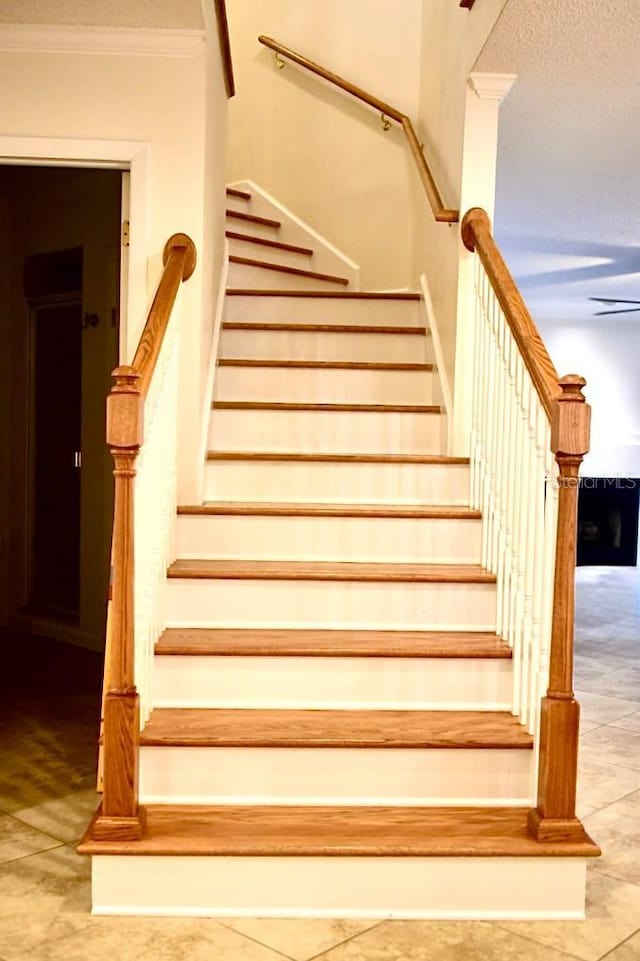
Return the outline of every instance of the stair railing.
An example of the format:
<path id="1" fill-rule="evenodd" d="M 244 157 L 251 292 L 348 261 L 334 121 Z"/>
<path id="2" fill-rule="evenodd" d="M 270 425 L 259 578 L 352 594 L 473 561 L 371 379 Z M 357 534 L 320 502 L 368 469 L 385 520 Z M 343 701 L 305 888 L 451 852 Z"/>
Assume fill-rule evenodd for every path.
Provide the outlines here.
<path id="1" fill-rule="evenodd" d="M 457 223 L 459 219 L 459 212 L 445 207 L 434 178 L 423 153 L 423 146 L 420 142 L 410 118 L 400 110 L 338 75 L 324 68 L 318 64 L 269 37 L 262 35 L 258 37 L 260 43 L 274 51 L 279 66 L 283 66 L 284 62 L 280 58 L 284 57 L 341 89 L 380 112 L 384 130 L 388 129 L 391 121 L 398 123 L 402 128 L 418 170 L 420 178 L 428 198 L 436 221 L 446 223 Z"/>
<path id="2" fill-rule="evenodd" d="M 176 503 L 177 408 L 178 396 L 178 322 L 173 308 L 180 285 L 192 275 L 197 260 L 194 243 L 186 234 L 174 234 L 164 247 L 162 276 L 131 366 L 119 366 L 113 373 L 115 382 L 107 401 L 107 439 L 114 461 L 114 506 L 111 593 L 105 667 L 106 682 L 103 709 L 102 779 L 103 801 L 92 828 L 93 839 L 139 839 L 144 829 L 144 813 L 138 802 L 138 753 L 140 728 L 150 711 L 150 671 L 154 645 L 163 625 L 163 591 L 170 554 Z"/>
<path id="3" fill-rule="evenodd" d="M 483 564 L 497 576 L 497 631 L 513 649 L 514 711 L 538 740 L 537 804 L 529 814 L 529 830 L 540 840 L 562 840 L 583 837 L 583 828 L 575 813 L 579 709 L 573 690 L 575 569 L 579 467 L 589 448 L 590 409 L 582 392 L 586 380 L 574 374 L 560 378 L 496 244 L 486 211 L 474 207 L 463 217 L 462 237 L 466 247 L 475 254 L 474 353 L 471 447 L 471 505 L 484 511 Z"/>

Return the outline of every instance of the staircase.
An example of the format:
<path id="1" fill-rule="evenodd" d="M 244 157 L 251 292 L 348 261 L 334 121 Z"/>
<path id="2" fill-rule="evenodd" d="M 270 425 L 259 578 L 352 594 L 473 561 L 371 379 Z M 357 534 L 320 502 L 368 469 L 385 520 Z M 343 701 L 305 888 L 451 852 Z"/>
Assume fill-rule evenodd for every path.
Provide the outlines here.
<path id="1" fill-rule="evenodd" d="M 230 271 L 210 424 L 204 503 L 178 506 L 174 555 L 166 582 L 166 628 L 156 644 L 151 681 L 152 709 L 140 735 L 140 801 L 147 813 L 142 838 L 96 840 L 90 827 L 79 850 L 92 856 L 94 912 L 107 913 L 365 917 L 577 917 L 583 914 L 585 859 L 599 852 L 587 837 L 536 841 L 526 825 L 535 790 L 534 738 L 515 716 L 512 648 L 496 633 L 497 577 L 482 566 L 482 513 L 470 507 L 469 462 L 446 454 L 447 427 L 424 307 L 417 293 L 361 293 L 354 265 L 249 190 L 229 188 Z"/>

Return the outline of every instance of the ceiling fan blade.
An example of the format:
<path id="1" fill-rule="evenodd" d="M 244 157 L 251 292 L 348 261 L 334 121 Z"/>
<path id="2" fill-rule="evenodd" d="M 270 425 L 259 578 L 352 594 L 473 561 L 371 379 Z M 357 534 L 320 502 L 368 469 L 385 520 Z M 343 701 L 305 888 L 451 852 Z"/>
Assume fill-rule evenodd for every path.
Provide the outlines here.
<path id="1" fill-rule="evenodd" d="M 589 300 L 601 303 L 610 304 L 616 304 L 620 303 L 627 304 L 640 304 L 640 300 L 631 300 L 612 298 L 590 297 Z"/>
<path id="2" fill-rule="evenodd" d="M 617 310 L 599 311 L 594 314 L 594 316 L 601 316 L 619 314 L 624 314 L 634 312 L 640 312 L 640 306 L 633 308 L 629 308 Z"/>

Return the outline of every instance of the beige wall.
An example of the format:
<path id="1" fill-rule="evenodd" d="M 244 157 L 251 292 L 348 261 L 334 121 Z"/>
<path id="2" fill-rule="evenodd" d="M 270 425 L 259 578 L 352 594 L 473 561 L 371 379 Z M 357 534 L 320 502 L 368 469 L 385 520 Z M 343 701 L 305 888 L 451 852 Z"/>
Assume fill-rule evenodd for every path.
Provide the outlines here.
<path id="1" fill-rule="evenodd" d="M 467 78 L 507 0 L 480 0 L 470 13 L 451 0 L 422 0 L 422 29 L 421 33 L 418 132 L 425 145 L 425 152 L 446 205 L 456 209 L 460 204 Z M 458 263 L 460 246 L 459 230 L 435 223 L 422 199 L 422 189 L 414 177 L 415 208 L 422 202 L 425 215 L 417 221 L 414 254 L 414 274 L 426 272 L 439 325 L 444 356 L 450 381 L 454 380 L 454 370 Z"/>
<path id="2" fill-rule="evenodd" d="M 398 126 L 385 135 L 378 115 L 369 108 L 290 64 L 281 71 L 274 68 L 272 54 L 258 43 L 257 34 L 266 34 L 297 50 L 412 115 L 417 112 L 418 96 L 421 1 L 403 0 L 399 5 L 383 0 L 227 0 L 238 93 L 230 106 L 228 180 L 253 179 L 362 266 L 362 288 L 400 288 L 414 285 L 417 279 L 411 275 L 412 227 L 410 161 Z"/>
<path id="3" fill-rule="evenodd" d="M 159 278 L 162 250 L 167 237 L 179 230 L 192 236 L 198 251 L 199 268 L 181 293 L 183 303 L 180 350 L 181 416 L 179 483 L 181 496 L 188 500 L 196 494 L 198 474 L 197 451 L 207 359 L 202 355 L 210 341 L 214 298 L 217 293 L 223 241 L 224 173 L 222 162 L 227 109 L 216 34 L 211 29 L 192 58 L 106 54 L 88 57 L 74 53 L 5 53 L 0 60 L 0 136 L 134 141 L 147 145 L 146 183 L 143 188 L 144 222 L 132 220 L 131 230 L 145 233 L 146 239 L 132 294 L 139 306 L 128 318 L 124 361 L 132 356 Z M 132 193 L 141 189 L 132 176 Z"/>
<path id="4" fill-rule="evenodd" d="M 100 648 L 103 642 L 112 518 L 111 459 L 104 440 L 105 401 L 111 382 L 110 373 L 117 361 L 117 330 L 111 324 L 111 312 L 118 302 L 118 268 L 120 229 L 120 174 L 116 172 L 16 167 L 0 168 L 0 188 L 10 218 L 5 236 L 9 252 L 9 269 L 3 270 L 0 285 L 8 296 L 0 299 L 0 341 L 9 347 L 10 373 L 4 386 L 8 428 L 2 436 L 2 463 L 10 466 L 1 509 L 6 511 L 10 564 L 0 568 L 5 574 L 0 593 L 10 599 L 4 614 L 18 615 L 28 601 L 27 548 L 30 479 L 28 435 L 30 383 L 29 308 L 24 296 L 23 267 L 26 256 L 77 247 L 83 248 L 83 312 L 99 315 L 99 326 L 82 330 L 82 470 L 81 475 L 80 614 L 77 626 L 54 629 L 56 635 L 84 645 Z"/>

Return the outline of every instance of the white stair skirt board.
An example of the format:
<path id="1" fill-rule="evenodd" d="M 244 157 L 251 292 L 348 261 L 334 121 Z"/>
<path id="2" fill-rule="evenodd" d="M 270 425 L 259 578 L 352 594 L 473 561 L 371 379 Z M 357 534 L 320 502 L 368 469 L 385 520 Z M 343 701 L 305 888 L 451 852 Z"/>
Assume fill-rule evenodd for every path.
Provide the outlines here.
<path id="1" fill-rule="evenodd" d="M 283 265 L 306 270 L 319 270 L 312 254 L 294 251 L 262 244 L 248 239 L 241 240 L 230 236 L 229 241 L 230 254 L 234 256 L 276 262 Z M 226 229 L 234 233 L 242 233 L 248 237 L 256 236 L 251 228 L 251 224 L 247 222 L 246 229 L 242 228 L 240 221 L 226 223 Z"/>
<path id="2" fill-rule="evenodd" d="M 313 461 L 238 460 L 211 460 L 206 465 L 205 496 L 207 500 L 238 499 L 256 501 L 284 500 L 294 502 L 312 501 L 330 503 L 356 502 L 361 503 L 428 503 L 434 505 L 464 505 L 469 503 L 469 466 L 465 464 L 431 464 Z"/>
<path id="3" fill-rule="evenodd" d="M 420 301 L 388 299 L 288 297 L 284 296 L 264 297 L 234 295 L 227 297 L 225 307 L 225 319 L 232 322 L 291 323 L 408 326 L 425 327 L 424 309 Z M 315 261 L 312 269 L 318 269 Z M 230 224 L 230 229 L 237 229 Z"/>
<path id="4" fill-rule="evenodd" d="M 439 413 L 421 413 L 303 410 L 213 409 L 209 434 L 209 449 L 245 451 L 249 450 L 311 452 L 317 451 L 341 453 L 432 454 L 440 452 L 441 428 Z"/>
<path id="5" fill-rule="evenodd" d="M 220 357 L 225 358 L 243 357 L 248 359 L 340 361 L 403 363 L 417 363 L 432 362 L 429 338 L 421 335 L 397 333 L 354 332 L 299 330 L 275 330 L 235 329 L 223 328 L 221 338 Z"/>
<path id="6" fill-rule="evenodd" d="M 276 559 L 355 561 L 369 562 L 388 561 L 404 562 L 481 564 L 481 523 L 480 519 L 268 516 L 183 515 L 177 518 L 176 554 L 177 558 Z"/>
<path id="7" fill-rule="evenodd" d="M 343 369 L 322 367 L 252 366 L 223 366 L 218 366 L 216 378 L 216 400 L 243 401 L 318 403 L 403 404 L 434 404 L 434 372 L 422 370 Z"/>
<path id="8" fill-rule="evenodd" d="M 332 290 L 336 291 L 343 290 L 348 288 L 338 283 L 316 277 L 307 277 L 286 272 L 282 272 L 258 266 L 239 264 L 231 262 L 229 271 L 228 284 L 230 288 L 237 288 L 289 290 Z M 283 265 L 279 257 L 277 251 L 266 252 L 253 259 L 263 260 L 269 263 Z M 315 263 L 311 269 L 317 270 Z M 338 274 L 334 276 L 344 276 Z"/>
<path id="9" fill-rule="evenodd" d="M 437 806 L 444 805 L 531 805 L 531 769 L 534 752 L 525 748 L 338 748 L 325 747 L 301 748 L 142 746 L 140 750 L 140 802 L 176 804 L 260 804 Z"/>
<path id="10" fill-rule="evenodd" d="M 258 656 L 181 656 L 155 656 L 153 668 L 153 702 L 156 707 L 317 709 L 466 710 L 510 710 L 512 694 L 512 665 L 509 659 L 418 658 Z"/>
<path id="11" fill-rule="evenodd" d="M 583 919 L 587 860 L 581 858 L 429 857 L 367 857 L 107 856 L 92 856 L 93 913 L 107 915 L 159 915 L 223 917 L 456 919 L 465 920 Z"/>
<path id="12" fill-rule="evenodd" d="M 495 631 L 496 615 L 496 585 L 489 583 L 343 582 L 223 579 L 171 579 L 166 584 L 167 626 L 176 627 L 348 628 L 372 630 L 382 629 L 464 631 Z"/>

